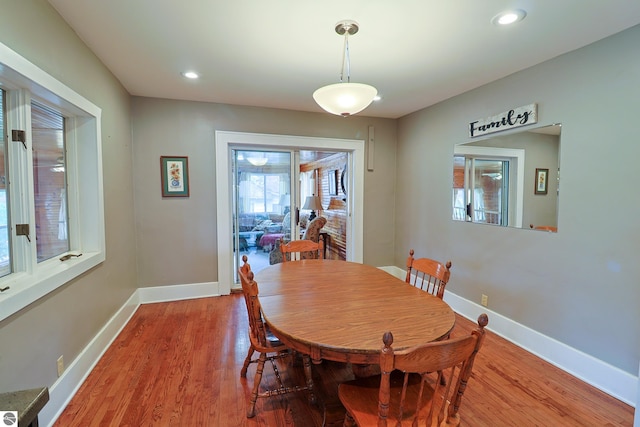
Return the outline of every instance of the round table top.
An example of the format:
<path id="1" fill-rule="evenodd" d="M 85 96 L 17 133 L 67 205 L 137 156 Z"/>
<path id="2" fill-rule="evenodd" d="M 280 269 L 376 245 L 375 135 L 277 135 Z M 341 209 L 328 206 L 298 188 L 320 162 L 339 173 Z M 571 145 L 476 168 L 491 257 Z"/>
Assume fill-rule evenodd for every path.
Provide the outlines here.
<path id="1" fill-rule="evenodd" d="M 384 271 L 370 265 L 334 260 L 303 260 L 277 264 L 266 268 L 256 273 L 255 277 L 259 290 L 259 300 L 262 306 L 264 318 L 273 333 L 290 346 L 311 355 L 315 361 L 322 359 L 368 363 L 375 359 L 383 346 L 382 337 L 385 332 L 391 331 L 394 337 L 393 347 L 396 351 L 437 340 L 448 335 L 455 325 L 455 313 L 444 301 L 408 284 Z"/>

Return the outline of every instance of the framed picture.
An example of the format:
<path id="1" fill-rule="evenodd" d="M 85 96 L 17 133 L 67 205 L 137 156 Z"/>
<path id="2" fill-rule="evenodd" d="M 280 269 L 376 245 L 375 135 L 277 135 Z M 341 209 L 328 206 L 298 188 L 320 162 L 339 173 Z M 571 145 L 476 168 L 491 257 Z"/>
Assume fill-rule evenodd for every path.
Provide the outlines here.
<path id="1" fill-rule="evenodd" d="M 161 156 L 160 160 L 161 168 L 162 197 L 189 197 L 188 159 L 188 157 L 170 156 Z"/>
<path id="2" fill-rule="evenodd" d="M 328 180 L 329 194 L 333 196 L 337 196 L 338 194 L 338 170 L 330 170 L 328 173 Z"/>
<path id="3" fill-rule="evenodd" d="M 548 188 L 548 175 L 549 169 L 536 168 L 535 175 L 535 195 L 542 195 L 547 194 Z"/>

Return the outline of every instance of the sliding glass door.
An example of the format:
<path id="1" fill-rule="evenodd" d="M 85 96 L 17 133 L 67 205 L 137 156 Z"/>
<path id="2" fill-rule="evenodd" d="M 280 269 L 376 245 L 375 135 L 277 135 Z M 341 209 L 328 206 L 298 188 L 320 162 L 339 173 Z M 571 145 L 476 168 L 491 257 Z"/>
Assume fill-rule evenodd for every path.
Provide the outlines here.
<path id="1" fill-rule="evenodd" d="M 242 255 L 248 255 L 254 273 L 269 265 L 270 251 L 275 248 L 278 240 L 294 240 L 297 234 L 290 231 L 295 228 L 291 212 L 296 212 L 296 192 L 297 175 L 295 166 L 295 151 L 261 151 L 242 148 L 233 151 L 233 196 L 232 203 L 234 263 L 235 271 L 242 262 Z"/>
<path id="2" fill-rule="evenodd" d="M 286 234 L 276 232 L 280 214 L 286 228 L 285 213 L 289 201 L 290 237 L 296 239 L 303 238 L 312 211 L 326 220 L 320 236 L 327 243 L 325 256 L 332 259 L 344 259 L 355 262 L 363 262 L 363 225 L 364 142 L 360 140 L 350 140 L 216 131 L 216 180 L 215 187 L 217 204 L 218 290 L 223 296 L 240 287 L 237 278 L 237 268 L 242 262 L 242 256 L 247 254 L 253 271 L 258 271 L 261 265 L 270 265 L 269 241 L 271 237 L 264 238 L 266 232 L 259 228 L 266 228 L 270 234 Z M 275 191 L 269 190 L 269 178 L 248 178 L 254 174 L 278 175 L 278 193 L 281 199 L 276 203 Z M 278 156 L 284 156 L 288 162 L 290 180 L 288 190 L 281 174 L 286 174 L 286 164 L 277 170 L 274 166 Z M 256 219 L 247 218 L 247 213 L 274 215 L 267 224 L 260 223 L 256 231 Z M 314 196 L 320 198 L 321 209 L 304 209 L 305 201 Z M 265 191 L 257 196 L 249 193 L 254 186 L 258 188 L 267 186 Z M 245 182 L 241 201 L 240 182 Z M 256 165 L 249 163 L 250 156 Z M 256 160 L 264 156 L 267 160 Z"/>
<path id="3" fill-rule="evenodd" d="M 232 177 L 233 187 L 231 214 L 233 227 L 232 242 L 235 273 L 242 262 L 243 255 L 247 255 L 253 271 L 257 272 L 269 265 L 279 262 L 278 245 L 280 241 L 286 242 L 304 238 L 306 227 L 315 216 L 323 217 L 325 222 L 319 236 L 325 245 L 324 256 L 336 259 L 346 259 L 347 238 L 346 233 L 347 180 L 346 171 L 347 153 L 318 151 L 277 149 L 265 150 L 259 147 L 244 147 L 232 150 Z M 343 177 L 340 183 L 341 172 Z"/>

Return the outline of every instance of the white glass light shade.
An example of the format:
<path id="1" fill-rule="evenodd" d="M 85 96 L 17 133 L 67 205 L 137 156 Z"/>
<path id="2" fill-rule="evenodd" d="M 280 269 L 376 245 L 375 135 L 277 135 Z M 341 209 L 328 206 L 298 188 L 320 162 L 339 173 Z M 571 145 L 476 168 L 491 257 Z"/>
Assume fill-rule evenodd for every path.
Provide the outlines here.
<path id="1" fill-rule="evenodd" d="M 377 93 L 377 89 L 370 85 L 358 83 L 337 83 L 319 88 L 313 93 L 313 97 L 317 104 L 326 111 L 335 115 L 348 116 L 355 114 L 363 110 L 370 105 Z"/>

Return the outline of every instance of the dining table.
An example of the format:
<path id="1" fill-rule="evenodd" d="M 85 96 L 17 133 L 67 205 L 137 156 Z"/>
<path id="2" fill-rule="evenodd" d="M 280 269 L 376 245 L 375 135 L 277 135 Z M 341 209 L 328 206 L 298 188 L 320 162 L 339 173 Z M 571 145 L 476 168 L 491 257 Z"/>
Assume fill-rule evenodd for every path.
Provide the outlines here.
<path id="1" fill-rule="evenodd" d="M 444 338 L 449 335 L 455 324 L 455 313 L 443 300 L 409 284 L 377 267 L 349 261 L 312 259 L 274 264 L 255 273 L 255 280 L 258 285 L 258 298 L 262 308 L 264 319 L 272 333 L 294 350 L 309 355 L 314 363 L 329 360 L 363 365 L 378 364 L 380 352 L 383 346 L 382 337 L 385 332 L 393 333 L 393 349 L 397 351 Z"/>

